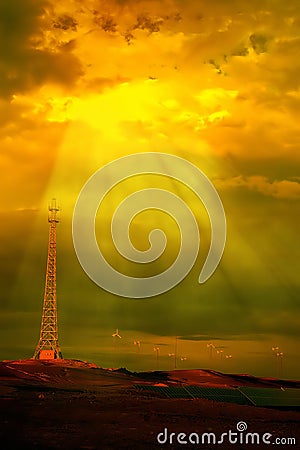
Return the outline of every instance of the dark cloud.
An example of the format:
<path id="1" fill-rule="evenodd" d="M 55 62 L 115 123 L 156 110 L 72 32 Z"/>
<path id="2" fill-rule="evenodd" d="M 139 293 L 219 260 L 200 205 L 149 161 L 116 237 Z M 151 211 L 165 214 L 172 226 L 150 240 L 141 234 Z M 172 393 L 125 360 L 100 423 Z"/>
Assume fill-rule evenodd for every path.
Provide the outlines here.
<path id="1" fill-rule="evenodd" d="M 150 34 L 155 32 L 159 32 L 160 28 L 164 21 L 162 18 L 152 17 L 147 14 L 143 13 L 145 14 L 141 14 L 137 17 L 137 21 L 136 23 L 133 27 L 133 29 L 140 29 L 149 31 Z"/>
<path id="2" fill-rule="evenodd" d="M 82 73 L 80 64 L 76 58 L 62 47 L 54 50 L 43 47 L 43 37 L 42 32 L 48 25 L 50 11 L 48 1 L 36 2 L 32 0 L 21 2 L 17 0 L 3 0 L 0 5 L 0 55 L 1 62 L 0 83 L 0 95 L 5 98 L 17 93 L 23 93 L 47 82 L 58 83 L 67 86 L 72 85 Z M 69 16 L 62 16 L 55 26 L 71 28 L 76 26 L 76 22 Z"/>
<path id="3" fill-rule="evenodd" d="M 79 62 L 71 55 L 67 53 L 63 54 L 57 54 L 46 51 L 31 49 L 16 53 L 16 59 L 6 64 L 6 70 L 0 76 L 0 95 L 6 97 L 18 93 L 24 94 L 26 92 L 47 82 L 51 82 L 69 86 L 75 82 L 78 77 L 82 74 L 81 68 Z"/>
<path id="4" fill-rule="evenodd" d="M 129 31 L 127 31 L 123 34 L 125 40 L 129 46 L 130 45 L 131 45 L 133 40 L 135 39 L 134 35 Z"/>
<path id="5" fill-rule="evenodd" d="M 225 337 L 206 335 L 186 335 L 178 337 L 182 340 L 199 341 L 206 341 L 223 340 L 227 340 L 227 336 L 225 339 Z M 225 348 L 225 346 L 220 346 L 217 348 Z"/>
<path id="6" fill-rule="evenodd" d="M 107 32 L 116 33 L 117 29 L 117 24 L 114 19 L 112 15 L 101 15 L 98 11 L 94 10 L 93 12 L 94 18 L 93 20 L 94 24 L 101 28 L 103 31 Z"/>
<path id="7" fill-rule="evenodd" d="M 218 75 L 226 75 L 224 71 L 222 69 L 219 63 L 217 63 L 214 59 L 210 59 L 209 61 L 209 65 L 210 63 L 214 68 L 215 70 Z"/>
<path id="8" fill-rule="evenodd" d="M 61 29 L 62 30 L 66 31 L 68 30 L 77 31 L 78 22 L 71 16 L 70 16 L 66 14 L 63 15 L 58 17 L 54 20 L 53 21 L 53 28 Z"/>
<path id="9" fill-rule="evenodd" d="M 2 0 L 0 4 L 0 24 L 1 46 L 2 48 L 11 47 L 17 44 L 19 45 L 31 35 L 33 30 L 37 31 L 38 29 L 39 18 L 41 17 L 45 9 L 49 6 L 49 2 L 46 0 L 42 0 L 38 2 L 29 0 L 20 2 L 19 0 Z"/>
<path id="10" fill-rule="evenodd" d="M 268 44 L 269 40 L 265 35 L 257 33 L 253 33 L 255 34 L 250 35 L 250 42 L 254 51 L 259 55 L 259 54 L 267 52 L 268 48 Z"/>
<path id="11" fill-rule="evenodd" d="M 248 48 L 244 46 L 239 46 L 241 47 L 237 47 L 237 49 L 232 52 L 231 55 L 232 56 L 247 56 L 249 54 L 249 50 Z"/>

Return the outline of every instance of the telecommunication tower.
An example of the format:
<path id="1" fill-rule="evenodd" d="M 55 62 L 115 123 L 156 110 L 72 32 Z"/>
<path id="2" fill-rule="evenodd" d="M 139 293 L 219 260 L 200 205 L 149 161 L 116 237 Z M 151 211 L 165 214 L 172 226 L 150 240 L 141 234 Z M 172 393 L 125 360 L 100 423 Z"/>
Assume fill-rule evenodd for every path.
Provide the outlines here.
<path id="1" fill-rule="evenodd" d="M 56 288 L 56 225 L 59 221 L 57 214 L 59 210 L 56 204 L 56 200 L 52 199 L 48 209 L 49 209 L 48 219 L 49 225 L 49 235 L 48 248 L 47 265 L 43 307 L 41 328 L 40 333 L 40 338 L 34 354 L 33 358 L 38 359 L 58 359 L 62 358 L 62 354 L 60 350 L 58 339 L 57 311 Z"/>

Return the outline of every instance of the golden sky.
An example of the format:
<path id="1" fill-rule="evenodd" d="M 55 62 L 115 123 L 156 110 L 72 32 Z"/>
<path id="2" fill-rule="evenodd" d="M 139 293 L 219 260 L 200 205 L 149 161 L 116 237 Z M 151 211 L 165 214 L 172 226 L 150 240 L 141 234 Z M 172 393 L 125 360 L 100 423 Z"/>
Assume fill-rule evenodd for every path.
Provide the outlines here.
<path id="1" fill-rule="evenodd" d="M 117 327 L 137 338 L 145 333 L 154 344 L 177 334 L 188 347 L 194 365 L 199 341 L 206 356 L 206 340 L 221 346 L 223 341 L 237 356 L 233 368 L 238 371 L 244 371 L 243 351 L 260 354 L 261 362 L 251 356 L 252 364 L 244 369 L 266 372 L 272 345 L 280 345 L 287 355 L 286 376 L 299 377 L 299 368 L 295 364 L 299 334 L 299 282 L 300 116 L 299 63 L 300 33 L 300 3 L 296 0 L 279 1 L 189 0 L 132 1 L 68 0 L 59 1 L 3 0 L 0 5 L 0 74 L 1 262 L 1 328 L 3 357 L 26 357 L 37 339 L 43 291 L 47 238 L 47 202 L 55 195 L 62 207 L 58 236 L 58 283 L 62 347 L 73 356 L 109 361 L 106 350 L 99 356 L 104 337 Z M 71 218 L 76 199 L 87 178 L 105 164 L 121 156 L 144 151 L 165 152 L 180 156 L 196 164 L 213 181 L 223 201 L 228 225 L 227 245 L 220 267 L 206 286 L 194 284 L 205 256 L 201 253 L 195 269 L 181 285 L 162 297 L 137 303 L 112 296 L 93 284 L 81 270 L 74 253 L 71 234 Z M 75 336 L 78 326 L 82 327 L 82 340 Z M 207 250 L 207 237 L 204 233 L 203 251 Z"/>

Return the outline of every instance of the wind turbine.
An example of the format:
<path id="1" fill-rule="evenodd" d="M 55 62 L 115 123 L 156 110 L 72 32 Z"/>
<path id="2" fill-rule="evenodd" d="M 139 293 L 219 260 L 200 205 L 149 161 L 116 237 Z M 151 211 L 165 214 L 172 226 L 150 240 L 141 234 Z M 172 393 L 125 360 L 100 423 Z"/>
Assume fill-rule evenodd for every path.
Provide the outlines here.
<path id="1" fill-rule="evenodd" d="M 178 344 L 178 337 L 176 334 L 175 341 L 175 348 L 174 363 L 174 369 L 178 368 L 177 367 L 177 360 Z"/>
<path id="2" fill-rule="evenodd" d="M 152 350 L 156 352 L 156 360 L 157 370 L 158 368 L 158 360 L 160 348 L 156 346 L 153 348 L 154 349 Z"/>
<path id="3" fill-rule="evenodd" d="M 117 328 L 115 332 L 115 333 L 112 334 L 112 337 L 117 337 L 121 339 L 123 337 L 120 336 L 118 328 Z"/>
<path id="4" fill-rule="evenodd" d="M 230 353 L 229 355 L 225 355 L 225 359 L 229 362 L 232 358 L 232 356 Z"/>
<path id="5" fill-rule="evenodd" d="M 138 351 L 139 350 L 141 345 L 140 341 L 134 341 L 134 345 L 137 346 Z"/>
<path id="6" fill-rule="evenodd" d="M 212 361 L 212 352 L 214 348 L 215 350 L 215 345 L 213 343 L 209 343 L 208 345 L 207 343 L 207 348 L 211 349 L 209 350 L 210 352 L 210 361 Z"/>
<path id="7" fill-rule="evenodd" d="M 136 345 L 136 355 L 137 365 L 139 362 L 140 352 L 141 342 L 139 340 L 135 340 L 133 343 L 135 347 Z"/>
<path id="8" fill-rule="evenodd" d="M 174 358 L 174 369 L 176 369 L 176 357 L 175 353 L 168 353 L 168 355 L 169 357 Z"/>
<path id="9" fill-rule="evenodd" d="M 114 354 L 115 364 L 113 365 L 117 366 L 117 340 L 122 338 L 120 334 L 119 333 L 119 329 L 117 328 L 115 332 L 115 333 L 112 334 L 112 336 L 114 340 Z"/>
<path id="10" fill-rule="evenodd" d="M 223 365 L 223 354 L 224 352 L 221 348 L 220 350 L 216 350 L 217 354 L 218 356 L 219 354 L 220 362 L 220 367 L 224 366 Z"/>
<path id="11" fill-rule="evenodd" d="M 278 376 L 279 374 L 282 378 L 282 369 L 283 359 L 284 353 L 282 352 L 278 352 L 276 353 L 277 361 L 280 357 L 280 373 L 278 369 Z"/>
<path id="12" fill-rule="evenodd" d="M 280 352 L 278 351 L 280 350 L 279 346 L 274 346 L 272 347 L 272 351 L 275 355 L 276 359 L 276 376 L 279 377 L 279 358 L 278 360 Z"/>
<path id="13" fill-rule="evenodd" d="M 220 356 L 221 361 L 223 358 L 223 350 L 217 350 L 217 354 L 221 355 Z"/>

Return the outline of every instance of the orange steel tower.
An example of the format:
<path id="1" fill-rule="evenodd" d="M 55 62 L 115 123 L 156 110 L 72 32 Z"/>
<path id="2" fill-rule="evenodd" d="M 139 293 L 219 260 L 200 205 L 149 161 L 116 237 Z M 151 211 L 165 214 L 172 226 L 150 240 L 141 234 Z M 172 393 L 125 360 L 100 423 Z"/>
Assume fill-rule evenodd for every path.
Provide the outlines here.
<path id="1" fill-rule="evenodd" d="M 56 200 L 53 198 L 49 206 L 49 213 L 48 217 L 49 225 L 49 236 L 48 249 L 47 266 L 45 287 L 40 338 L 34 354 L 33 358 L 38 359 L 59 359 L 63 357 L 59 347 L 58 338 L 57 312 L 56 289 L 56 225 L 59 221 L 57 217 L 57 213 L 59 209 L 56 205 Z"/>

